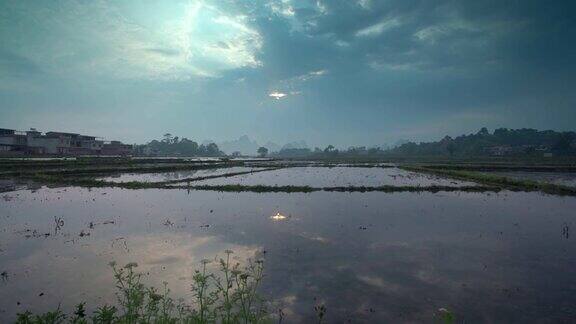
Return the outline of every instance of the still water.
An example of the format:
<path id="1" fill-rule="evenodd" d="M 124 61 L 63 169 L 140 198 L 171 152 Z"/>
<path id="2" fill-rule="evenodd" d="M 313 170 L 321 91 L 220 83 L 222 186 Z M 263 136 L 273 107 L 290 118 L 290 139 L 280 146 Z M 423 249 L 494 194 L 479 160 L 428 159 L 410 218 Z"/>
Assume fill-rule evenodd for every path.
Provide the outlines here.
<path id="1" fill-rule="evenodd" d="M 0 271 L 7 274 L 0 283 L 0 322 L 7 322 L 23 310 L 43 311 L 55 309 L 60 303 L 66 311 L 79 301 L 87 301 L 89 306 L 115 302 L 113 278 L 108 262 L 114 260 L 121 264 L 134 261 L 145 274 L 147 283 L 160 287 L 165 280 L 175 295 L 190 299 L 189 286 L 193 269 L 198 268 L 200 260 L 223 256 L 226 249 L 231 249 L 239 260 L 257 256 L 265 256 L 265 275 L 262 293 L 287 315 L 286 323 L 308 322 L 314 318 L 313 306 L 322 302 L 327 308 L 327 322 L 430 322 L 437 308 L 449 308 L 464 322 L 547 322 L 576 320 L 576 245 L 571 232 L 575 225 L 576 199 L 529 193 L 353 193 L 222 193 L 207 191 L 161 190 L 89 189 L 69 187 L 22 190 L 0 194 Z M 269 217 L 278 213 L 288 216 L 280 221 Z M 55 219 L 64 221 L 58 229 Z"/>
<path id="2" fill-rule="evenodd" d="M 449 186 L 460 186 L 475 185 L 475 183 L 448 179 L 432 175 L 410 172 L 398 168 L 360 167 L 292 167 L 282 169 L 258 173 L 219 178 L 209 179 L 195 182 L 194 184 L 205 185 L 223 185 L 230 184 L 253 185 L 294 186 L 328 187 L 341 186 L 382 186 L 386 185 L 401 186 L 430 186 L 434 185 Z"/>
<path id="3" fill-rule="evenodd" d="M 154 173 L 120 173 L 103 177 L 96 178 L 96 180 L 101 180 L 109 182 L 129 182 L 133 181 L 144 182 L 151 182 L 149 183 L 158 182 L 169 181 L 200 177 L 220 175 L 229 173 L 246 172 L 257 170 L 261 168 L 243 167 L 230 167 L 228 168 L 213 168 L 193 170 L 188 170 Z"/>

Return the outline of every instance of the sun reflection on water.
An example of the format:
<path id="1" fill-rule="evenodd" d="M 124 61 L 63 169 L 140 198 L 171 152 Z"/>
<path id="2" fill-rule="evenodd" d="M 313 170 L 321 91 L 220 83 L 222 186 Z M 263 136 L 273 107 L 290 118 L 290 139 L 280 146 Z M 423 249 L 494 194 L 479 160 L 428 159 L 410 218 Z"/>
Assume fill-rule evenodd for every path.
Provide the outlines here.
<path id="1" fill-rule="evenodd" d="M 276 221 L 281 220 L 287 219 L 285 218 L 287 217 L 283 215 L 278 212 L 276 215 L 270 216 L 270 218 Z"/>

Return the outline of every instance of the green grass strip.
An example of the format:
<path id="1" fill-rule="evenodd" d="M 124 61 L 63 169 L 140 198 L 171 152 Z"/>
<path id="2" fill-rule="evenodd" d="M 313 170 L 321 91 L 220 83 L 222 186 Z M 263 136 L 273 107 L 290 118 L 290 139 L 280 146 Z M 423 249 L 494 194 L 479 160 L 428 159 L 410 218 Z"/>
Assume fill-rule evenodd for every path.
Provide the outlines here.
<path id="1" fill-rule="evenodd" d="M 431 174 L 448 177 L 459 180 L 468 181 L 472 181 L 484 185 L 493 186 L 512 191 L 535 192 L 541 192 L 549 194 L 565 196 L 576 196 L 576 188 L 566 186 L 527 180 L 518 180 L 507 177 L 487 174 L 477 172 L 457 170 L 439 169 L 433 169 L 424 167 L 408 166 L 400 166 L 401 169 L 408 171 Z"/>
<path id="2" fill-rule="evenodd" d="M 470 192 L 498 192 L 501 188 L 489 186 L 463 186 L 459 187 L 451 186 L 379 186 L 372 187 L 360 186 L 330 187 L 291 186 L 242 185 L 233 184 L 228 185 L 210 185 L 188 186 L 172 187 L 174 188 L 200 190 L 208 190 L 226 192 L 254 192 L 258 193 L 269 192 L 275 192 L 292 193 L 296 192 L 305 193 L 322 191 L 329 192 L 416 192 L 453 192 L 457 191 Z"/>

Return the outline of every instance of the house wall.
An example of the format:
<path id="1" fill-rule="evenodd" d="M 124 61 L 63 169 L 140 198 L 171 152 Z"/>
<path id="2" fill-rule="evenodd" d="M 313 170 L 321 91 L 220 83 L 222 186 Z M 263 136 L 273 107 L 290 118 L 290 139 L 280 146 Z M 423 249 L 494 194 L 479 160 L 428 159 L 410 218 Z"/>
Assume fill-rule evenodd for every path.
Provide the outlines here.
<path id="1" fill-rule="evenodd" d="M 26 142 L 26 137 L 22 135 L 9 135 L 7 136 L 0 136 L 0 144 L 15 145 L 26 145 L 27 141 Z"/>
<path id="2" fill-rule="evenodd" d="M 28 137 L 28 146 L 40 149 L 35 152 L 41 154 L 56 154 L 60 153 L 58 149 L 60 144 L 60 138 L 44 137 Z"/>
<path id="3" fill-rule="evenodd" d="M 22 132 L 5 129 L 0 129 L 0 152 L 7 154 L 15 153 L 22 154 L 83 155 L 97 155 L 105 153 L 111 155 L 128 155 L 132 153 L 132 146 L 115 141 L 105 145 L 103 141 L 91 136 L 86 136 L 73 133 L 48 132 L 44 135 L 40 132 L 33 130 Z"/>
<path id="4" fill-rule="evenodd" d="M 116 141 L 114 141 L 109 144 L 104 144 L 102 148 L 102 154 L 105 155 L 121 155 L 123 156 L 132 154 L 132 145 L 124 144 L 121 143 Z"/>
<path id="5" fill-rule="evenodd" d="M 7 129 L 0 128 L 0 136 L 3 135 L 11 135 L 15 133 L 15 130 Z"/>
<path id="6" fill-rule="evenodd" d="M 92 140 L 82 140 L 81 143 L 81 148 L 89 150 L 95 152 L 93 153 L 98 153 L 102 150 L 103 142 L 104 141 Z"/>
<path id="7" fill-rule="evenodd" d="M 0 145 L 4 144 L 5 145 L 14 145 L 14 140 L 12 136 L 4 136 L 0 137 Z"/>

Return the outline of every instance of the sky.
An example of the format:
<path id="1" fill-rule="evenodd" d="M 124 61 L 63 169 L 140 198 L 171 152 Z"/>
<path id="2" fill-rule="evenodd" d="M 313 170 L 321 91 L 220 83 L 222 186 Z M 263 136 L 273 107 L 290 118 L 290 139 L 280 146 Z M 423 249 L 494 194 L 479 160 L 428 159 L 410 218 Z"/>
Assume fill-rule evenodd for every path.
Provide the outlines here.
<path id="1" fill-rule="evenodd" d="M 78 132 L 141 144 L 168 133 L 196 140 L 224 141 L 247 135 L 261 143 L 271 141 L 280 144 L 304 139 L 310 146 L 383 145 L 405 139 L 423 141 L 474 132 L 484 126 L 492 129 L 500 127 L 575 130 L 576 120 L 576 1 L 493 0 L 476 1 L 406 0 L 161 0 L 44 0 L 0 0 L 0 127 Z"/>

